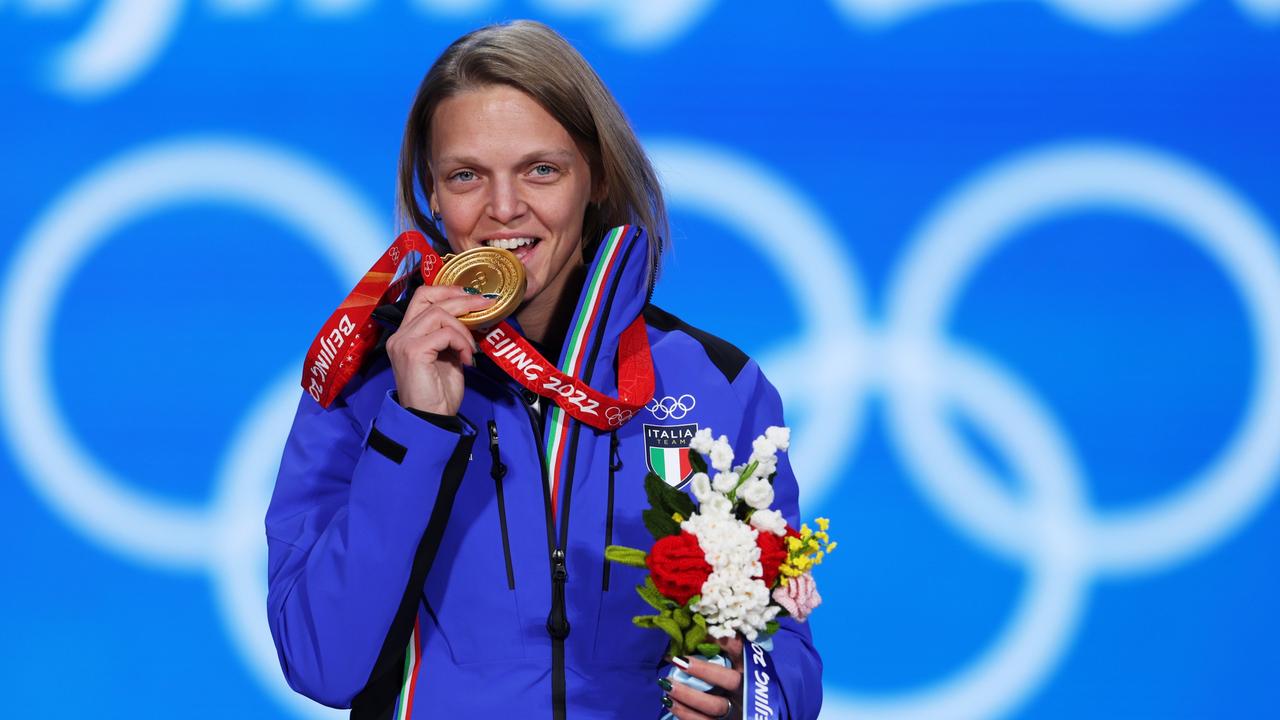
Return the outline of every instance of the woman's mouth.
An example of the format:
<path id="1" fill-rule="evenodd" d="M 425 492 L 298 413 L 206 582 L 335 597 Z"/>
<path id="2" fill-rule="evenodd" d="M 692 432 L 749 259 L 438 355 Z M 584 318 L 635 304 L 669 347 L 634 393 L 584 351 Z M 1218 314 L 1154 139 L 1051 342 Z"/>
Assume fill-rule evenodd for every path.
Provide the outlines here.
<path id="1" fill-rule="evenodd" d="M 531 237 L 516 237 L 514 238 L 505 238 L 493 239 L 484 241 L 485 246 L 498 248 L 508 250 L 515 254 L 517 258 L 523 262 L 541 240 L 539 238 Z"/>

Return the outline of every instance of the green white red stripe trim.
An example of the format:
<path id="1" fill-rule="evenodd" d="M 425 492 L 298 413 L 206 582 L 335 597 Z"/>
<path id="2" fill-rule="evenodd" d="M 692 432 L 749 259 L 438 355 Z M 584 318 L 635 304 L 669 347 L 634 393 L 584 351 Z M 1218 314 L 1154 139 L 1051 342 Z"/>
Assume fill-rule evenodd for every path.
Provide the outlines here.
<path id="1" fill-rule="evenodd" d="M 567 350 L 560 370 L 567 375 L 586 381 L 581 375 L 585 361 L 587 341 L 593 328 L 603 320 L 604 290 L 617 269 L 623 239 L 631 230 L 631 226 L 624 225 L 612 229 L 606 236 L 597 255 L 597 259 L 586 286 L 586 298 L 569 332 Z M 565 471 L 570 417 L 557 403 L 549 409 L 544 457 L 548 465 L 548 478 L 551 485 L 552 510 L 554 515 L 558 507 L 560 481 Z"/>
<path id="2" fill-rule="evenodd" d="M 401 690 L 398 699 L 394 716 L 395 720 L 409 720 L 412 716 L 412 711 L 419 667 L 421 659 L 421 636 L 419 619 L 415 617 L 415 624 L 406 651 L 404 674 Z"/>

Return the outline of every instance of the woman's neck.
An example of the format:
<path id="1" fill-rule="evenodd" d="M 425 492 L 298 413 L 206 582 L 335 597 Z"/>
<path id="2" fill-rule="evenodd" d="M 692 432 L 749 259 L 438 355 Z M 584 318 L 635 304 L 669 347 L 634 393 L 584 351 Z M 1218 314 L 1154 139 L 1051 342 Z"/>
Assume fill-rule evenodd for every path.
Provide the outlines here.
<path id="1" fill-rule="evenodd" d="M 586 265 L 579 264 L 566 270 L 565 277 L 559 288 L 549 288 L 523 308 L 515 314 L 525 337 L 537 343 L 550 352 L 559 351 L 572 321 L 573 312 L 586 275 Z"/>

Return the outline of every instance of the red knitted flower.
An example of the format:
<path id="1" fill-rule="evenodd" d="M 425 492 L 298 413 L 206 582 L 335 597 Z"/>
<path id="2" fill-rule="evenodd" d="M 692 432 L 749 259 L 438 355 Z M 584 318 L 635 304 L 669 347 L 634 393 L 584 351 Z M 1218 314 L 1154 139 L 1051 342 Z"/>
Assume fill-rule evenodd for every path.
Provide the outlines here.
<path id="1" fill-rule="evenodd" d="M 763 570 L 762 580 L 767 588 L 772 588 L 778 576 L 780 565 L 788 558 L 788 554 L 785 543 L 785 536 L 779 536 L 767 531 L 758 531 L 756 542 L 761 551 L 760 560 Z"/>
<path id="2" fill-rule="evenodd" d="M 646 563 L 655 586 L 663 595 L 683 605 L 693 596 L 701 593 L 703 584 L 711 573 L 711 567 L 705 562 L 705 554 L 694 535 L 686 532 L 665 537 L 658 540 L 648 554 Z"/>

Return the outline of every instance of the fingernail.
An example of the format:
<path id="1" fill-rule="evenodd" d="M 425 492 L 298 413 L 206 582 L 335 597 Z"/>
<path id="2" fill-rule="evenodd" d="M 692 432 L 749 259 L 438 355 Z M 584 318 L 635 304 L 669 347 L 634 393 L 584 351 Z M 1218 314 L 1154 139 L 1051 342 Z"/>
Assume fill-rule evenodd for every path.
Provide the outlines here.
<path id="1" fill-rule="evenodd" d="M 670 681 L 665 678 L 659 678 L 657 681 L 658 684 L 664 692 L 670 692 L 673 686 Z"/>
<path id="2" fill-rule="evenodd" d="M 663 706 L 669 709 L 673 706 L 673 701 L 668 695 L 663 695 L 662 702 Z"/>
<path id="3" fill-rule="evenodd" d="M 678 656 L 672 657 L 672 663 L 679 668 L 683 670 L 689 670 L 690 664 L 687 658 Z"/>
<path id="4" fill-rule="evenodd" d="M 497 299 L 501 297 L 501 295 L 497 293 L 485 293 L 481 296 L 486 299 L 493 300 Z"/>
<path id="5" fill-rule="evenodd" d="M 464 286 L 462 289 L 464 293 L 471 295 L 477 295 L 481 292 L 476 288 L 468 286 Z"/>

